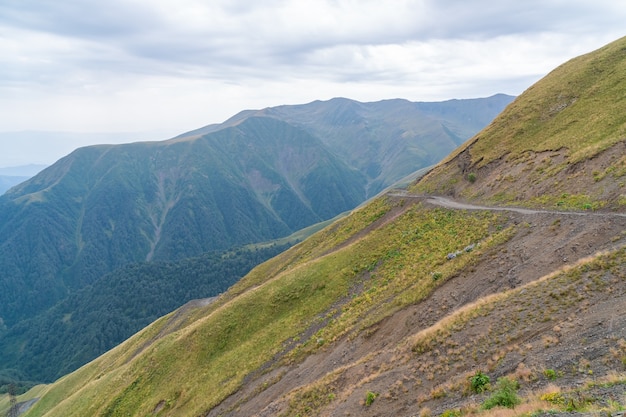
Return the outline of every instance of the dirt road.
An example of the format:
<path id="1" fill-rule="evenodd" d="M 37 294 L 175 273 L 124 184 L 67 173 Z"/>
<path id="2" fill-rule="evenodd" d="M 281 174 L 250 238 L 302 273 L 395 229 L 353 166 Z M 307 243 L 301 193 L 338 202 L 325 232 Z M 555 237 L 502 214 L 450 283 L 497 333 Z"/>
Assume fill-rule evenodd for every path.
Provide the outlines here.
<path id="1" fill-rule="evenodd" d="M 459 202 L 442 196 L 428 196 L 412 194 L 401 190 L 395 190 L 387 194 L 391 197 L 423 199 L 427 202 L 431 204 L 446 208 L 465 210 L 479 210 L 502 211 L 506 211 L 529 215 L 534 214 L 545 214 L 568 215 L 577 216 L 622 217 L 626 217 L 626 213 L 606 212 L 584 211 L 579 212 L 567 211 L 532 209 L 517 207 L 485 206 Z"/>

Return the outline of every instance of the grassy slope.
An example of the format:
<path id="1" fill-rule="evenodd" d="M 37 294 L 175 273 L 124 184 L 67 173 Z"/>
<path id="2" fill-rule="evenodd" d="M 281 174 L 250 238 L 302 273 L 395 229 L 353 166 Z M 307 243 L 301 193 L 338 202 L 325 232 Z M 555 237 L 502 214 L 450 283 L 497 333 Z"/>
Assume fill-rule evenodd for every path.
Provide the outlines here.
<path id="1" fill-rule="evenodd" d="M 297 345 L 289 357 L 295 359 L 318 348 L 321 340 L 332 341 L 364 324 L 361 319 L 377 320 L 426 295 L 437 283 L 430 274 L 435 271 L 441 274 L 441 281 L 454 272 L 449 265 L 444 265 L 445 254 L 469 243 L 482 242 L 487 246 L 491 240 L 489 226 L 498 220 L 492 215 L 476 216 L 444 210 L 410 210 L 392 223 L 381 226 L 362 238 L 353 238 L 355 233 L 374 223 L 393 207 L 381 199 L 318 234 L 284 254 L 260 266 L 213 304 L 193 314 L 183 328 L 160 339 L 131 360 L 134 353 L 166 326 L 171 316 L 160 320 L 119 347 L 54 384 L 29 415 L 93 415 L 144 415 L 152 411 L 162 399 L 175 415 L 196 415 L 211 408 L 239 387 L 246 375 L 269 360 L 282 349 L 283 344 L 296 339 L 302 331 L 326 316 L 335 314 L 338 303 L 342 303 L 344 313 L 313 337 Z M 348 297 L 352 288 L 374 267 L 380 277 L 372 277 L 364 284 L 364 291 Z M 455 240 L 439 240 L 442 229 Z M 380 305 L 380 301 L 391 297 L 396 301 Z M 389 246 L 390 235 L 398 244 Z M 379 306 L 373 317 L 370 309 Z M 411 233 L 412 239 L 401 238 Z"/>
<path id="2" fill-rule="evenodd" d="M 44 397 L 32 409 L 27 416 L 147 415 L 162 406 L 159 416 L 203 415 L 242 386 L 247 375 L 263 366 L 290 366 L 344 339 L 367 333 L 378 322 L 411 305 L 415 305 L 462 270 L 492 256 L 487 253 L 510 239 L 515 231 L 503 226 L 506 219 L 488 212 L 474 213 L 426 208 L 380 199 L 320 232 L 285 253 L 261 265 L 212 304 L 198 309 L 180 310 L 161 319 L 115 349 L 49 387 Z M 395 367 L 414 368 L 414 375 L 436 375 L 437 388 L 451 398 L 462 397 L 470 364 L 485 366 L 490 373 L 514 355 L 532 356 L 531 348 L 519 342 L 535 331 L 534 325 L 561 321 L 550 316 L 555 314 L 578 315 L 581 304 L 594 306 L 596 297 L 623 297 L 625 254 L 623 249 L 595 258 L 516 290 L 484 298 L 397 345 L 386 368 L 371 364 L 369 377 L 354 385 L 337 382 L 351 369 L 367 363 L 378 355 L 375 351 L 348 367 L 337 368 L 315 383 L 287 393 L 281 400 L 289 402 L 285 415 L 314 415 L 333 404 L 327 400 L 330 392 L 340 398 L 355 389 L 365 393 L 370 382 Z M 463 248 L 470 243 L 481 243 L 475 251 L 465 252 L 453 262 L 445 262 L 446 254 Z M 437 390 L 420 394 L 424 403 L 438 397 Z M 322 390 L 326 399 L 311 409 L 311 398 L 319 397 Z M 461 331 L 477 327 L 489 329 L 469 336 Z M 613 360 L 614 369 L 619 369 L 620 353 Z M 619 338 L 610 342 L 619 349 Z M 525 224 L 514 226 L 523 232 Z"/>
<path id="3" fill-rule="evenodd" d="M 522 94 L 484 130 L 454 152 L 418 186 L 421 191 L 452 193 L 475 199 L 486 199 L 495 202 L 510 202 L 516 200 L 522 187 L 533 187 L 532 191 L 522 199 L 533 205 L 553 204 L 561 200 L 561 205 L 581 206 L 574 201 L 569 202 L 573 195 L 584 193 L 596 185 L 586 200 L 602 200 L 598 206 L 620 207 L 624 205 L 624 177 L 626 173 L 626 159 L 621 148 L 626 140 L 626 97 L 623 76 L 626 72 L 626 38 L 622 38 L 594 52 L 575 58 L 557 68 Z M 598 156 L 612 148 L 617 153 L 599 165 Z M 554 198 L 533 199 L 539 195 L 548 195 Z"/>
<path id="4" fill-rule="evenodd" d="M 626 98 L 623 77 L 626 72 L 626 37 L 595 51 L 576 58 L 556 68 L 542 80 L 531 87 L 491 127 L 480 134 L 471 152 L 481 156 L 481 166 L 509 152 L 511 158 L 520 157 L 526 150 L 543 151 L 568 147 L 570 164 L 591 157 L 626 137 Z"/>
<path id="5" fill-rule="evenodd" d="M 599 322 L 585 322 L 586 327 L 580 328 L 581 317 L 595 313 L 600 308 L 611 309 L 624 302 L 626 286 L 626 251 L 623 247 L 587 258 L 518 288 L 483 297 L 453 312 L 431 326 L 407 337 L 387 349 L 372 352 L 358 361 L 336 369 L 312 383 L 293 390 L 282 398 L 288 405 L 283 415 L 329 415 L 331 409 L 335 413 L 342 402 L 347 402 L 355 390 L 365 398 L 368 391 L 381 398 L 372 407 L 362 404 L 361 413 L 369 415 L 392 414 L 407 395 L 416 396 L 414 409 L 425 415 L 431 412 L 430 406 L 438 405 L 438 414 L 446 412 L 453 416 L 481 414 L 481 406 L 495 389 L 495 376 L 506 376 L 520 382 L 522 389 L 523 405 L 516 412 L 497 409 L 494 415 L 525 415 L 541 410 L 578 412 L 623 411 L 626 407 L 626 338 L 617 330 L 602 340 L 589 340 Z M 478 370 L 492 376 L 492 384 L 480 395 L 471 392 L 469 379 Z M 346 379 L 364 369 L 365 375 L 346 388 Z M 599 395 L 593 392 L 596 387 L 608 388 L 610 395 Z"/>

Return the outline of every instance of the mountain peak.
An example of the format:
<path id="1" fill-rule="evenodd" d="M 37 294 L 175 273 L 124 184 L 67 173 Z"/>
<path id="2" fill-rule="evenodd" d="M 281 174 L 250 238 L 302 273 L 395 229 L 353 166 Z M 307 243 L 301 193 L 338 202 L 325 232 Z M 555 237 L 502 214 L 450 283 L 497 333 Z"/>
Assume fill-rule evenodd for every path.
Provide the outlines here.
<path id="1" fill-rule="evenodd" d="M 490 125 L 455 151 L 430 173 L 416 188 L 423 191 L 449 194 L 470 200 L 509 204 L 515 203 L 554 208 L 601 208 L 622 209 L 626 203 L 622 186 L 626 167 L 626 106 L 623 87 L 623 76 L 626 72 L 626 36 L 592 53 L 573 59 L 555 69 L 512 102 Z"/>

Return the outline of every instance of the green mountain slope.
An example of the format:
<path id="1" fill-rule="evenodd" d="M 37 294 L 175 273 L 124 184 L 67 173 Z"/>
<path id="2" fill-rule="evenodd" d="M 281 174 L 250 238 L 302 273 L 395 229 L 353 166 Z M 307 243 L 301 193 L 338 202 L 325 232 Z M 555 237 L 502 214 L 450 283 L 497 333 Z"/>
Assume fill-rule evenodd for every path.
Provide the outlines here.
<path id="1" fill-rule="evenodd" d="M 1 280 L 6 287 L 0 305 L 0 316 L 8 324 L 63 297 L 68 290 L 86 285 L 104 274 L 131 262 L 178 259 L 216 249 L 221 250 L 240 244 L 268 240 L 286 235 L 307 225 L 329 218 L 358 204 L 364 197 L 362 176 L 332 155 L 314 138 L 302 131 L 275 120 L 248 119 L 242 126 L 226 129 L 192 141 L 161 142 L 81 148 L 31 180 L 13 189 L 2 198 L 2 226 L 0 230 Z"/>
<path id="2" fill-rule="evenodd" d="M 260 265 L 209 305 L 182 308 L 156 321 L 113 350 L 38 392 L 41 397 L 25 416 L 117 416 L 128 415 L 191 416 L 462 415 L 474 415 L 504 399 L 522 403 L 523 411 L 607 413 L 626 408 L 626 332 L 626 210 L 618 204 L 612 212 L 538 210 L 467 205 L 427 195 L 395 191 L 376 199 L 276 257 Z M 467 154 L 463 148 L 414 186 L 434 189 L 449 182 Z M 585 57 L 592 64 L 626 51 L 626 38 Z M 551 181 L 550 172 L 527 169 L 520 172 L 520 183 L 535 179 Z M 605 68 L 606 85 L 621 89 L 621 73 Z M 601 160 L 602 150 L 576 160 L 590 169 Z M 588 67 L 566 64 L 559 70 L 574 78 Z M 486 141 L 497 121 L 468 144 Z M 592 188 L 582 189 L 592 203 L 601 201 Z M 540 82 L 557 84 L 564 74 L 552 74 Z M 472 168 L 489 158 L 473 151 Z M 611 94 L 606 94 L 598 108 L 612 108 Z M 563 179 L 565 189 L 576 186 L 577 175 Z M 516 154 L 513 148 L 501 148 L 503 156 Z M 566 140 L 559 144 L 573 149 L 579 146 Z M 538 101 L 542 96 L 535 86 L 530 91 Z M 499 147 L 495 139 L 485 150 Z M 618 182 L 625 176 L 612 170 Z M 515 102 L 526 103 L 526 93 Z M 504 164 L 498 174 L 507 175 Z M 515 111 L 505 115 L 515 120 Z"/>
<path id="3" fill-rule="evenodd" d="M 118 269 L 102 277 L 92 284 L 77 291 L 44 313 L 20 322 L 4 335 L 0 344 L 0 353 L 4 370 L 0 374 L 11 374 L 5 369 L 12 369 L 16 375 L 11 379 L 20 381 L 20 375 L 28 375 L 30 379 L 37 381 L 52 381 L 74 370 L 120 343 L 155 320 L 191 300 L 213 297 L 225 291 L 255 266 L 285 250 L 289 245 L 270 245 L 266 247 L 253 249 L 241 248 L 235 251 L 206 253 L 199 257 L 167 262 L 136 263 Z"/>
<path id="4" fill-rule="evenodd" d="M 456 195 L 467 199 L 558 208 L 603 208 L 620 209 L 626 205 L 623 176 L 626 171 L 626 99 L 622 76 L 626 71 L 626 52 L 621 39 L 592 53 L 578 57 L 560 66 L 530 88 L 516 100 L 484 130 L 457 150 L 420 185 L 421 190 Z"/>
<path id="5" fill-rule="evenodd" d="M 454 100 L 433 103 L 423 102 L 415 103 L 400 99 L 369 103 L 362 103 L 343 98 L 336 98 L 325 102 L 317 101 L 303 105 L 274 107 L 255 112 L 247 111 L 236 115 L 224 124 L 236 124 L 241 120 L 252 116 L 278 118 L 303 128 L 322 140 L 331 150 L 367 176 L 368 181 L 367 192 L 368 198 L 417 169 L 435 164 L 450 152 L 485 126 L 512 101 L 513 97 L 501 94 L 484 99 Z M 214 130 L 217 126 L 209 126 L 189 134 L 191 135 Z"/>

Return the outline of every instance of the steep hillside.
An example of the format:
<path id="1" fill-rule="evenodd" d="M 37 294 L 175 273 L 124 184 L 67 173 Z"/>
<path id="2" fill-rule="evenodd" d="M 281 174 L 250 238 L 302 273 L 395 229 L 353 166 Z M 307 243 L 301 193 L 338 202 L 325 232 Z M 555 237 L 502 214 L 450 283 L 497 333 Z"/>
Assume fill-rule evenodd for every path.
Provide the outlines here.
<path id="1" fill-rule="evenodd" d="M 563 392 L 586 380 L 592 381 L 623 369 L 626 292 L 625 249 L 611 249 L 626 244 L 626 217 L 567 214 L 466 211 L 438 208 L 428 201 L 406 196 L 382 198 L 253 271 L 209 306 L 181 309 L 161 319 L 115 349 L 53 385 L 27 415 L 299 415 L 334 415 L 348 412 L 354 415 L 414 415 L 427 407 L 438 414 L 449 408 L 462 408 L 481 401 L 487 396 L 467 395 L 466 379 L 480 368 L 493 379 L 518 372 L 525 394 L 543 389 L 550 383 L 561 384 Z M 566 265 L 576 265 L 567 271 L 536 280 Z M 378 396 L 370 406 L 364 405 L 368 391 Z M 543 375 L 550 368 L 559 378 L 554 382 Z M 593 256 L 600 249 L 608 250 L 607 255 Z M 537 245 L 549 241 L 538 253 Z M 460 252 L 449 261 L 448 254 Z"/>
<path id="2" fill-rule="evenodd" d="M 0 316 L 9 324 L 64 297 L 67 291 L 90 283 L 104 274 L 131 262 L 178 259 L 198 255 L 206 251 L 277 238 L 350 209 L 364 199 L 363 177 L 327 151 L 319 141 L 302 131 L 276 120 L 249 119 L 239 127 L 226 129 L 193 141 L 142 143 L 81 148 L 3 196 L 0 207 L 2 222 L 0 230 L 0 280 L 7 289 L 0 294 Z"/>
<path id="3" fill-rule="evenodd" d="M 180 416 L 380 416 L 477 415 L 499 405 L 515 407 L 517 413 L 599 412 L 613 413 L 626 408 L 626 209 L 617 203 L 612 211 L 554 210 L 467 204 L 453 199 L 397 190 L 376 199 L 280 255 L 260 265 L 213 302 L 203 306 L 186 306 L 160 319 L 113 350 L 39 392 L 41 397 L 26 416 L 108 416 L 137 415 Z M 465 152 L 461 151 L 412 188 L 433 187 L 447 183 Z M 623 53 L 625 39 L 584 57 L 592 64 Z M 561 66 L 565 74 L 549 75 L 541 83 L 575 78 L 587 66 Z M 577 163 L 586 163 L 601 154 L 602 150 L 578 156 Z M 592 205 L 604 200 L 590 189 L 582 189 Z M 536 170 L 525 169 L 518 174 L 528 182 L 538 176 Z M 473 168 L 489 158 L 473 151 Z M 482 143 L 498 121 L 469 144 Z M 578 181 L 576 176 L 563 179 L 567 191 Z M 599 108 L 612 108 L 608 93 Z M 622 74 L 606 68 L 607 79 Z M 516 148 L 504 149 L 503 155 L 516 155 Z M 576 150 L 579 145 L 565 141 L 560 144 Z M 530 91 L 538 101 L 542 95 L 533 87 Z M 618 183 L 625 177 L 612 169 Z M 616 89 L 622 84 L 605 81 Z M 500 146 L 494 141 L 487 150 Z"/>
<path id="4" fill-rule="evenodd" d="M 177 261 L 141 263 L 130 264 L 105 275 L 93 283 L 75 292 L 46 312 L 20 322 L 4 334 L 0 340 L 0 355 L 2 362 L 0 373 L 0 392 L 3 392 L 3 375 L 21 389 L 25 381 L 52 381 L 76 369 L 117 345 L 158 318 L 170 312 L 191 300 L 213 297 L 225 291 L 255 266 L 287 249 L 290 245 L 269 245 L 262 248 L 242 248 L 224 252 L 212 251 L 200 256 Z"/>
<path id="5" fill-rule="evenodd" d="M 474 201 L 487 201 L 500 204 L 520 204 L 555 208 L 622 209 L 626 206 L 626 192 L 624 188 L 624 176 L 626 172 L 626 98 L 622 75 L 626 73 L 626 39 L 621 39 L 595 52 L 575 58 L 557 68 L 521 95 L 485 129 L 457 150 L 432 172 L 427 179 L 419 184 L 418 190 L 447 194 Z"/>

